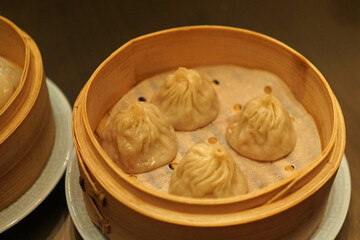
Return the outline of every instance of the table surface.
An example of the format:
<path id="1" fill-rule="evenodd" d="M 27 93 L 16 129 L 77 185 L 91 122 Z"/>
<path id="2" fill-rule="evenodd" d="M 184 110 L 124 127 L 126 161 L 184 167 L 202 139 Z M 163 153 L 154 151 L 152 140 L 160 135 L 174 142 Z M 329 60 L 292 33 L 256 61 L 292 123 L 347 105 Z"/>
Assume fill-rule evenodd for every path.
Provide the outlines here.
<path id="1" fill-rule="evenodd" d="M 30 35 L 36 42 L 42 54 L 46 75 L 60 87 L 72 105 L 79 92 L 98 65 L 109 56 L 112 52 L 132 38 L 159 30 L 180 26 L 197 25 L 223 25 L 248 29 L 268 35 L 281 41 L 298 51 L 311 61 L 324 75 L 338 99 L 342 108 L 347 128 L 347 141 L 346 154 L 351 171 L 352 193 L 349 211 L 344 224 L 336 239 L 360 239 L 360 174 L 356 174 L 360 167 L 360 146 L 360 113 L 358 105 L 360 101 L 360 43 L 360 1 L 345 0 L 295 1 L 193 1 L 113 1 L 109 0 L 97 1 L 74 0 L 70 1 L 37 1 L 1 0 L 0 15 L 7 17 Z M 45 201 L 25 219 L 0 235 L 0 239 L 81 239 L 69 215 L 66 204 L 63 178 Z"/>

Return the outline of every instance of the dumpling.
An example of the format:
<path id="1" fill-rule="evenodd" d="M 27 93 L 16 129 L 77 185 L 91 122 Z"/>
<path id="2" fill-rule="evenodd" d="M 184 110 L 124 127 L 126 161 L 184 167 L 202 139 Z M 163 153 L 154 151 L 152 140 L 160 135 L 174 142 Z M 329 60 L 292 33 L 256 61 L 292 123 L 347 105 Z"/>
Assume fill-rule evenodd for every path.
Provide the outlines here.
<path id="1" fill-rule="evenodd" d="M 200 143 L 201 144 L 196 144 L 189 149 L 172 174 L 169 189 L 170 194 L 196 198 L 217 198 L 234 196 L 244 194 L 248 191 L 247 182 L 243 174 L 236 164 L 233 158 L 227 150 L 220 145 L 216 144 Z"/>
<path id="2" fill-rule="evenodd" d="M 177 153 L 177 142 L 175 133 L 173 128 L 166 116 L 162 114 L 156 106 L 146 102 L 137 102 L 130 105 L 125 109 L 119 111 L 114 115 L 101 133 L 100 142 L 103 148 L 108 154 L 125 172 L 135 174 L 149 171 L 171 162 Z"/>
<path id="3" fill-rule="evenodd" d="M 229 145 L 239 153 L 245 156 L 256 160 L 267 161 L 271 161 L 279 159 L 288 154 L 292 151 L 296 143 L 296 135 L 294 127 L 287 111 L 278 99 L 271 95 L 265 95 L 265 96 L 253 99 L 247 103 L 242 111 L 235 115 L 228 126 L 226 136 Z"/>
<path id="4" fill-rule="evenodd" d="M 0 77 L 0 109 L 5 105 L 8 100 L 9 100 L 13 93 L 13 87 L 12 85 L 6 78 Z"/>
<path id="5" fill-rule="evenodd" d="M 3 107 L 10 98 L 15 91 L 19 84 L 19 83 L 21 76 L 21 71 L 20 71 L 13 66 L 5 59 L 1 57 L 0 58 L 0 109 Z"/>
<path id="6" fill-rule="evenodd" d="M 161 85 L 159 90 L 154 95 L 151 101 L 168 117 L 173 126 L 177 130 L 190 131 L 205 126 L 213 121 L 217 117 L 219 110 L 219 104 L 217 94 L 212 83 L 208 80 L 200 76 L 197 71 L 181 67 L 174 73 L 168 75 Z"/>

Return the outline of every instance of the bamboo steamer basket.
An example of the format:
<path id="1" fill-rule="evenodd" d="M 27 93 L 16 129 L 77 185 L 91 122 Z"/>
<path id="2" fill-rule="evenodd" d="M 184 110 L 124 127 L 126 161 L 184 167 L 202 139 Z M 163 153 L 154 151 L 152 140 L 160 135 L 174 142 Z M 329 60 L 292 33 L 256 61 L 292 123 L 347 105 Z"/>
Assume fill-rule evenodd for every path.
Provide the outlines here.
<path id="1" fill-rule="evenodd" d="M 23 194 L 35 181 L 41 172 L 51 152 L 55 134 L 55 127 L 46 84 L 41 55 L 34 41 L 28 35 L 7 19 L 0 16 L 0 55 L 17 67 L 22 71 L 21 79 L 18 87 L 10 99 L 0 111 L 0 210 L 6 208 Z"/>
<path id="2" fill-rule="evenodd" d="M 274 39 L 251 31 L 221 26 L 195 26 L 177 28 L 146 35 L 130 41 L 117 50 L 97 68 L 77 98 L 73 113 L 73 134 L 80 172 L 80 184 L 83 190 L 83 196 L 90 218 L 111 239 L 195 239 L 262 239 L 306 239 L 310 237 L 322 219 L 332 184 L 344 153 L 345 143 L 345 128 L 342 113 L 336 98 L 321 73 L 306 59 L 294 50 Z M 284 81 L 298 100 L 314 118 L 321 139 L 322 153 L 307 166 L 288 177 L 266 188 L 240 196 L 220 199 L 194 199 L 170 195 L 152 190 L 140 184 L 114 164 L 98 143 L 96 130 L 103 117 L 120 98 L 135 85 L 144 79 L 163 72 L 176 69 L 180 66 L 192 67 L 218 64 L 230 64 L 265 70 L 274 73 Z"/>

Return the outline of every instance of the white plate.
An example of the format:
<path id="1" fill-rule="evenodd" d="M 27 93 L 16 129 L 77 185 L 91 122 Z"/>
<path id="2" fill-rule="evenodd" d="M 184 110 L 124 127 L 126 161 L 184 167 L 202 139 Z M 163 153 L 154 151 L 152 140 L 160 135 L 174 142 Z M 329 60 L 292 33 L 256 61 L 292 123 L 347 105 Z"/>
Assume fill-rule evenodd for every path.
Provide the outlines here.
<path id="1" fill-rule="evenodd" d="M 340 230 L 346 217 L 349 206 L 351 191 L 351 184 L 349 167 L 345 156 L 344 156 L 330 193 L 327 208 L 323 220 L 311 238 L 311 240 L 327 240 L 334 239 Z M 65 184 L 66 198 L 69 211 L 75 226 L 80 234 L 85 239 L 91 239 L 106 240 L 107 238 L 102 233 L 91 221 L 87 213 L 85 205 L 83 201 L 82 191 L 79 185 L 79 171 L 76 158 L 70 161 L 66 171 Z"/>
<path id="2" fill-rule="evenodd" d="M 50 97 L 50 100 L 54 116 L 56 132 L 55 140 L 51 154 L 42 172 L 31 188 L 30 188 L 16 201 L 7 208 L 0 212 L 0 233 L 1 233 L 13 226 L 34 210 L 37 206 L 41 204 L 54 188 L 61 178 L 66 168 L 68 161 L 75 158 L 75 150 L 73 144 L 71 128 L 72 109 L 66 97 L 56 85 L 48 79 L 46 81 Z"/>

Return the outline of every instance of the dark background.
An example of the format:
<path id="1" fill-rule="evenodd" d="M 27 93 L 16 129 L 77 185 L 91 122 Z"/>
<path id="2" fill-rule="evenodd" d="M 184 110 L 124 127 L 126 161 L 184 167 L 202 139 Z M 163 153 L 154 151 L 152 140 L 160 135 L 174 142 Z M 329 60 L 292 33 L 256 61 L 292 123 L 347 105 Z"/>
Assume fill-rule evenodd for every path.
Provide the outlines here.
<path id="1" fill-rule="evenodd" d="M 360 1 L 341 0 L 317 1 L 225 1 L 187 1 L 116 1 L 112 0 L 96 1 L 58 1 L 52 0 L 42 1 L 0 0 L 0 15 L 8 18 L 29 34 L 36 42 L 42 54 L 46 75 L 62 89 L 72 105 L 82 87 L 100 63 L 119 47 L 131 39 L 152 32 L 174 27 L 192 25 L 224 25 L 248 29 L 268 35 L 281 41 L 298 51 L 311 61 L 323 74 L 335 93 L 342 107 L 347 127 L 347 143 L 346 154 L 350 166 L 352 185 L 352 198 L 349 212 L 343 227 L 337 239 L 360 239 L 360 176 L 358 172 L 360 168 L 360 114 L 359 110 L 360 62 Z M 62 179 L 48 199 L 37 209 L 21 222 L 1 235 L 0 239 L 37 239 L 58 239 L 79 238 L 67 211 L 64 190 L 64 180 Z"/>

